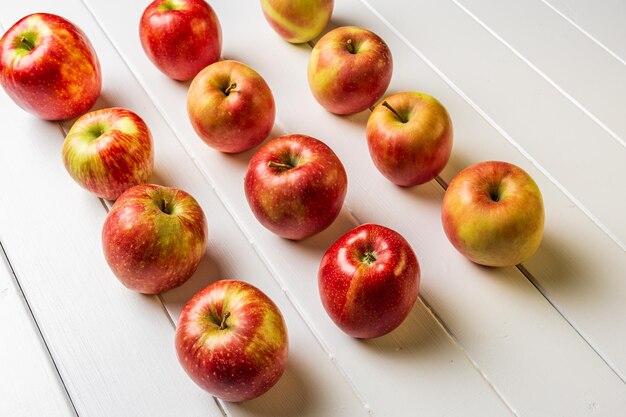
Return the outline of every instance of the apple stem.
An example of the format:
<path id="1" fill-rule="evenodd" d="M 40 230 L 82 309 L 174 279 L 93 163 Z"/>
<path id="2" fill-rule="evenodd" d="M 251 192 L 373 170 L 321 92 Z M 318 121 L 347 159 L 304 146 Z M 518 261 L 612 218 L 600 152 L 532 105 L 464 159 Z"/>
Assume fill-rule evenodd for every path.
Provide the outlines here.
<path id="1" fill-rule="evenodd" d="M 369 265 L 370 265 L 376 261 L 376 257 L 374 252 L 372 251 L 366 251 L 364 257 L 360 260 L 363 262 Z"/>
<path id="2" fill-rule="evenodd" d="M 227 97 L 237 86 L 238 85 L 234 82 L 228 86 L 224 92 Z"/>
<path id="3" fill-rule="evenodd" d="M 226 312 L 223 317 L 220 325 L 219 330 L 223 330 L 227 328 L 226 323 L 226 321 L 230 315 L 230 312 Z"/>
<path id="4" fill-rule="evenodd" d="M 278 168 L 284 170 L 288 170 L 294 168 L 294 166 L 287 164 L 278 162 L 270 161 L 269 163 L 268 161 L 268 166 L 274 168 Z"/>
<path id="5" fill-rule="evenodd" d="M 348 51 L 352 54 L 355 54 L 355 48 L 352 39 L 348 39 L 347 42 L 348 47 Z"/>
<path id="6" fill-rule="evenodd" d="M 35 47 L 33 43 L 29 41 L 26 37 L 21 37 L 21 43 L 25 46 L 28 51 L 31 51 Z"/>
<path id="7" fill-rule="evenodd" d="M 381 104 L 395 114 L 400 120 L 403 123 L 407 123 L 408 121 L 399 114 L 387 101 L 385 101 Z"/>

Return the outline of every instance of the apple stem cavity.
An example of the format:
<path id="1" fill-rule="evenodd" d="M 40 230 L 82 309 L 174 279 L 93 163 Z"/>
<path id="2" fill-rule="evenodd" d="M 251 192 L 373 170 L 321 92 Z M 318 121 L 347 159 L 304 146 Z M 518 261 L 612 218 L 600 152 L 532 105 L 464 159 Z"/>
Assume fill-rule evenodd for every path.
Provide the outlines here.
<path id="1" fill-rule="evenodd" d="M 226 325 L 226 321 L 230 315 L 230 312 L 226 312 L 223 317 L 221 321 L 221 323 L 219 327 L 219 330 L 225 330 L 228 326 Z"/>
<path id="2" fill-rule="evenodd" d="M 237 84 L 234 82 L 233 82 L 224 90 L 224 94 L 227 96 L 229 96 L 232 91 L 237 87 Z"/>
<path id="3" fill-rule="evenodd" d="M 373 264 L 376 260 L 377 259 L 374 251 L 366 251 L 364 255 L 361 259 L 362 262 L 368 265 L 369 265 Z"/>
<path id="4" fill-rule="evenodd" d="M 352 39 L 349 39 L 345 42 L 347 43 L 347 47 L 348 51 L 352 54 L 355 54 L 356 52 L 354 44 Z"/>
<path id="5" fill-rule="evenodd" d="M 407 123 L 408 121 L 408 120 L 400 115 L 387 101 L 383 101 L 382 105 L 388 109 L 397 116 L 402 123 Z"/>
<path id="6" fill-rule="evenodd" d="M 493 187 L 495 188 L 490 189 L 489 194 L 491 200 L 496 203 L 500 201 L 500 196 L 497 188 Z"/>
<path id="7" fill-rule="evenodd" d="M 288 170 L 294 168 L 294 166 L 292 165 L 278 162 L 270 161 L 269 163 L 268 161 L 268 166 L 272 168 L 277 168 L 283 170 Z"/>
<path id="8" fill-rule="evenodd" d="M 24 49 L 25 49 L 28 51 L 30 51 L 35 48 L 35 45 L 25 37 L 23 36 L 22 36 L 20 41 Z"/>

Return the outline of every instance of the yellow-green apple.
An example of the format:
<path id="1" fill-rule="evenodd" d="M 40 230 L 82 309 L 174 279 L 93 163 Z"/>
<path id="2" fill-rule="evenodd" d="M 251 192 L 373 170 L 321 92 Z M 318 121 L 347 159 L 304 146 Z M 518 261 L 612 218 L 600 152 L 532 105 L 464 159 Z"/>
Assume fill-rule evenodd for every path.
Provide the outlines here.
<path id="1" fill-rule="evenodd" d="M 192 126 L 203 141 L 220 152 L 235 153 L 251 149 L 259 144 L 269 135 L 275 121 L 275 103 L 271 90 L 263 78 L 253 69 L 237 61 L 228 60 L 216 62 L 203 69 L 194 79 L 189 88 L 187 100 L 187 109 Z"/>
<path id="2" fill-rule="evenodd" d="M 291 43 L 302 43 L 310 41 L 320 34 L 326 26 L 331 16 L 335 0 L 261 0 L 261 5 L 263 13 L 266 19 L 271 26 L 282 38 Z"/>
<path id="3" fill-rule="evenodd" d="M 324 35 L 316 44 L 311 53 L 308 65 L 308 80 L 310 88 L 316 100 L 328 111 L 340 115 L 360 112 L 374 105 L 384 94 L 391 80 L 393 66 L 391 52 L 385 42 L 377 35 L 367 30 L 358 27 L 351 26 L 337 28 Z"/>
<path id="4" fill-rule="evenodd" d="M 420 280 L 420 268 L 417 258 L 408 242 L 398 233 L 388 228 L 375 224 L 364 224 L 347 233 L 330 246 L 322 258 L 318 275 L 319 292 L 324 307 L 330 317 L 339 328 L 352 337 L 361 338 L 373 338 L 387 334 L 399 326 L 409 314 L 417 298 Z"/>
<path id="5" fill-rule="evenodd" d="M 63 162 L 68 172 L 77 183 L 95 195 L 110 200 L 115 200 L 127 189 L 135 185 L 148 182 L 153 170 L 153 146 L 150 132 L 144 121 L 132 111 L 122 108 L 107 108 L 85 114 L 76 121 L 68 133 L 62 147 Z"/>
<path id="6" fill-rule="evenodd" d="M 241 281 L 233 280 L 221 280 L 208 286 L 196 294 L 185 306 L 180 316 L 175 338 L 175 346 L 181 365 L 194 382 L 214 396 L 227 401 L 242 401 L 255 398 L 266 392 L 279 380 L 285 369 L 288 355 L 288 342 L 287 329 L 281 312 L 271 299 L 256 287 Z"/>
<path id="7" fill-rule="evenodd" d="M 147 6 L 142 15 L 139 26 L 140 42 L 146 54 L 156 67 L 166 75 L 176 80 L 190 80 L 205 67 L 219 60 L 222 46 L 221 26 L 217 17 L 211 6 L 203 0 L 155 0 Z"/>
<path id="8" fill-rule="evenodd" d="M 123 285 L 132 290 L 146 294 L 157 294 L 179 286 L 189 279 L 197 268 L 206 251 L 207 225 L 204 214 L 199 204 L 191 195 L 179 189 L 150 184 L 141 184 L 127 190 L 117 200 L 107 215 L 102 231 L 102 242 L 105 259 L 113 272 Z"/>
<path id="9" fill-rule="evenodd" d="M 258 150 L 251 159 L 244 179 L 245 195 L 254 215 L 261 224 L 274 233 L 284 238 L 295 240 L 303 239 L 324 230 L 333 222 L 340 212 L 347 190 L 347 175 L 341 162 L 334 152 L 324 143 L 307 135 L 291 134 L 273 139 Z"/>
<path id="10" fill-rule="evenodd" d="M 436 99 L 426 94 L 417 92 L 402 92 L 389 96 L 372 111 L 367 123 L 366 134 L 370 155 L 375 165 L 384 176 L 394 183 L 401 186 L 412 186 L 430 181 L 443 170 L 451 154 L 453 138 L 453 129 L 451 120 L 444 106 Z"/>
<path id="11" fill-rule="evenodd" d="M 542 196 L 537 185 L 530 175 L 520 168 L 507 162 L 489 161 L 475 164 L 464 169 L 454 177 L 447 189 L 442 203 L 442 221 L 444 230 L 451 243 L 457 248 L 459 252 L 475 263 L 488 266 L 511 266 L 521 263 L 533 255 L 539 246 L 542 238 L 544 225 L 544 210 Z"/>
<path id="12" fill-rule="evenodd" d="M 97 55 L 87 37 L 77 26 L 60 16 L 44 13 L 35 13 L 24 17 L 12 26 L 0 39 L 0 83 L 14 102 L 27 111 L 43 119 L 50 120 L 64 120 L 78 116 L 89 110 L 98 98 L 101 88 L 101 70 Z"/>

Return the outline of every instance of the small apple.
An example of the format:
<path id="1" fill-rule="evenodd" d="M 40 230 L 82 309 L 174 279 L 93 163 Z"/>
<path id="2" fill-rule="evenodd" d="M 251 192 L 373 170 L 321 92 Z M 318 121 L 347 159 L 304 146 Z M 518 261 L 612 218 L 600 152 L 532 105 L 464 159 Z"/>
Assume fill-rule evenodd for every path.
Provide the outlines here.
<path id="1" fill-rule="evenodd" d="M 93 106 L 99 96 L 101 88 L 101 69 L 96 53 L 85 34 L 71 22 L 57 15 L 42 13 L 35 13 L 24 17 L 12 26 L 0 39 L 0 83 L 13 101 L 25 110 L 43 119 L 50 120 L 65 120 L 81 115 Z"/>
<path id="2" fill-rule="evenodd" d="M 347 175 L 341 162 L 334 152 L 323 142 L 305 135 L 292 134 L 281 136 L 272 140 L 259 149 L 251 158 L 244 180 L 246 197 L 253 213 L 260 223 L 274 233 L 284 238 L 295 240 L 303 239 L 324 230 L 333 222 L 340 212 L 347 190 Z"/>
<path id="3" fill-rule="evenodd" d="M 181 314 L 176 332 L 175 343 L 177 354 L 181 365 L 194 382 L 214 396 L 227 401 L 241 401 L 253 399 L 268 391 L 280 378 L 285 369 L 288 355 L 288 342 L 287 329 L 281 312 L 268 296 L 255 287 L 242 281 L 230 280 L 221 280 L 208 286 L 196 294 L 185 306 Z"/>
<path id="4" fill-rule="evenodd" d="M 367 30 L 357 27 L 352 26 L 336 28 L 324 35 L 316 44 L 312 51 L 308 66 L 308 80 L 310 88 L 316 100 L 329 112 L 342 115 L 360 112 L 372 106 L 382 97 L 390 82 L 393 66 L 391 53 L 386 43 L 377 35 Z"/>
<path id="5" fill-rule="evenodd" d="M 415 92 L 401 92 L 388 97 L 373 110 L 367 122 L 366 134 L 370 154 L 375 166 L 388 179 L 399 186 L 413 186 L 430 181 L 442 171 L 450 157 L 453 139 L 453 129 L 451 120 L 444 106 L 436 99 L 426 94 Z"/>
<path id="6" fill-rule="evenodd" d="M 449 240 L 462 254 L 475 263 L 488 266 L 511 266 L 519 264 L 533 255 L 539 246 L 543 235 L 544 219 L 544 210 L 541 192 L 533 179 L 521 168 L 507 162 L 490 161 L 478 163 L 466 168 L 454 177 L 447 189 L 442 204 L 442 221 L 444 230 Z"/>
<path id="7" fill-rule="evenodd" d="M 264 80 L 256 71 L 237 61 L 227 60 L 214 63 L 202 70 L 193 80 L 188 91 L 187 104 L 188 114 L 193 127 L 202 140 L 210 146 L 222 152 L 235 153 L 251 149 L 261 143 L 270 134 L 275 118 L 275 103 L 271 90 Z"/>
<path id="8" fill-rule="evenodd" d="M 153 170 L 153 149 L 151 135 L 148 128 L 142 119 L 132 111 L 122 108 L 107 108 L 85 114 L 76 121 L 68 133 L 62 147 L 62 156 L 66 169 L 77 183 L 100 198 L 114 200 L 130 187 L 149 181 Z"/>
<path id="9" fill-rule="evenodd" d="M 142 15 L 139 26 L 139 31 L 141 44 L 146 54 L 156 67 L 166 75 L 176 80 L 190 80 L 205 67 L 219 60 L 222 47 L 222 37 L 220 23 L 211 6 L 203 0 L 155 0 L 147 6 Z"/>
<path id="10" fill-rule="evenodd" d="M 266 19 L 271 26 L 282 38 L 291 43 L 302 43 L 310 41 L 319 35 L 326 26 L 331 16 L 334 4 L 334 0 L 302 0 L 298 1 L 288 0 L 261 0 L 261 5 L 263 13 Z"/>
<path id="11" fill-rule="evenodd" d="M 189 279 L 196 270 L 206 250 L 207 226 L 203 211 L 195 199 L 184 191 L 178 189 L 149 184 L 142 184 L 129 189 L 120 196 L 112 207 L 106 218 L 102 232 L 102 241 L 105 259 L 116 277 L 129 289 L 146 294 L 156 294 L 167 291 L 182 284 Z"/>
<path id="12" fill-rule="evenodd" d="M 341 330 L 354 338 L 372 338 L 382 336 L 390 332 L 400 325 L 409 314 L 417 298 L 420 280 L 420 269 L 418 260 L 408 242 L 398 233 L 388 228 L 375 224 L 364 224 L 347 233 L 336 241 L 326 252 L 322 258 L 318 275 L 319 292 L 324 307 L 330 317 Z"/>

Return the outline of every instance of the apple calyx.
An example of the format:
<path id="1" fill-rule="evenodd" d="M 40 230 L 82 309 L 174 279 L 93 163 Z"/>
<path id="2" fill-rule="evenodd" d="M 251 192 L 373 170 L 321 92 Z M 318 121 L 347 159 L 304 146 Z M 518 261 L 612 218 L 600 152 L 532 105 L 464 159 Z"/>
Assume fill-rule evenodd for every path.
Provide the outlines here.
<path id="1" fill-rule="evenodd" d="M 22 36 L 19 42 L 20 43 L 20 47 L 27 50 L 28 51 L 30 51 L 35 48 L 35 45 L 29 40 L 24 36 Z"/>
<path id="2" fill-rule="evenodd" d="M 364 264 L 370 265 L 374 263 L 377 260 L 375 252 L 371 250 L 367 250 L 364 255 L 361 259 L 361 262 L 366 263 Z"/>
<path id="3" fill-rule="evenodd" d="M 226 312 L 223 317 L 221 321 L 221 323 L 219 327 L 219 330 L 225 330 L 228 326 L 226 325 L 226 321 L 229 317 L 230 316 L 230 312 Z"/>
<path id="4" fill-rule="evenodd" d="M 356 51 L 355 46 L 352 39 L 349 39 L 345 42 L 347 43 L 347 47 L 348 51 L 352 54 L 356 54 Z"/>
<path id="5" fill-rule="evenodd" d="M 397 116 L 399 120 L 403 123 L 407 123 L 408 121 L 409 120 L 401 116 L 387 101 L 383 101 L 382 106 L 386 107 L 388 109 Z"/>
<path id="6" fill-rule="evenodd" d="M 224 90 L 224 94 L 227 96 L 229 96 L 231 92 L 236 91 L 234 90 L 237 86 L 238 85 L 234 82 L 233 82 Z"/>

